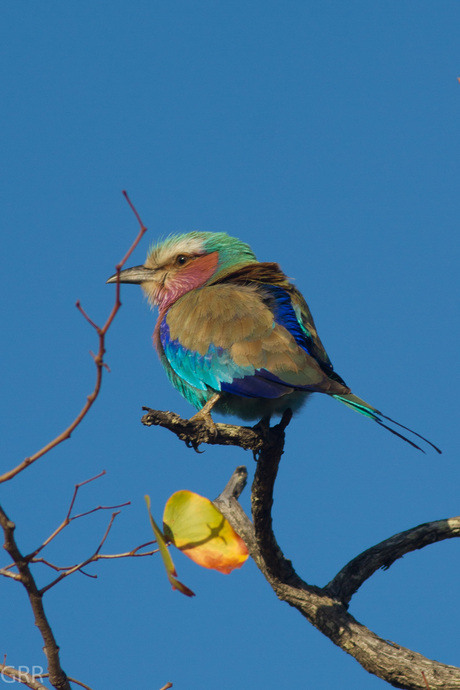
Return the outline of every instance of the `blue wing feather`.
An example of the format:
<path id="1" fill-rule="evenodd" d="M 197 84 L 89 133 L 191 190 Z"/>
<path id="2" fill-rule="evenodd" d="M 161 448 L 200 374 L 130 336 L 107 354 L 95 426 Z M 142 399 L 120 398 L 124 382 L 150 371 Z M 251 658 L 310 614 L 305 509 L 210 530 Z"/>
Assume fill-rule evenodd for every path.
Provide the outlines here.
<path id="1" fill-rule="evenodd" d="M 289 292 L 277 286 L 268 285 L 264 285 L 264 289 L 275 299 L 271 306 L 276 322 L 285 327 L 295 339 L 298 345 L 314 358 L 323 371 L 333 380 L 338 382 L 346 386 L 345 381 L 334 371 L 333 366 L 327 355 L 324 351 L 319 351 L 318 347 L 314 339 L 308 331 L 302 321 L 300 313 L 298 314 L 293 305 Z"/>
<path id="2" fill-rule="evenodd" d="M 263 285 L 264 291 L 272 298 L 269 303 L 271 309 L 276 323 L 283 326 L 289 331 L 296 341 L 299 346 L 312 356 L 314 356 L 312 347 L 313 343 L 312 339 L 306 330 L 300 323 L 292 304 L 291 298 L 288 292 L 282 288 L 272 285 Z"/>
<path id="3" fill-rule="evenodd" d="M 230 393 L 247 398 L 261 398 L 276 399 L 289 392 L 293 391 L 292 387 L 278 379 L 277 381 L 266 375 L 270 372 L 263 370 L 255 370 L 254 375 L 244 377 L 240 379 L 236 378 L 230 383 L 221 382 L 221 390 Z"/>

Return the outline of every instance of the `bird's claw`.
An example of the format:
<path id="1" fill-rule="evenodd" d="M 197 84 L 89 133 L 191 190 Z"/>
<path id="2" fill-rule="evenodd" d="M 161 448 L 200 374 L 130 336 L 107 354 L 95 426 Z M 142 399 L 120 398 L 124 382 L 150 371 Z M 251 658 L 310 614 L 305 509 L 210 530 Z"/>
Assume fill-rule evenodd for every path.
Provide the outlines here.
<path id="1" fill-rule="evenodd" d="M 204 450 L 199 450 L 199 444 L 196 440 L 192 440 L 188 438 L 189 439 L 185 439 L 185 443 L 187 447 L 188 448 L 192 448 L 196 453 L 200 454 L 204 453 Z"/>

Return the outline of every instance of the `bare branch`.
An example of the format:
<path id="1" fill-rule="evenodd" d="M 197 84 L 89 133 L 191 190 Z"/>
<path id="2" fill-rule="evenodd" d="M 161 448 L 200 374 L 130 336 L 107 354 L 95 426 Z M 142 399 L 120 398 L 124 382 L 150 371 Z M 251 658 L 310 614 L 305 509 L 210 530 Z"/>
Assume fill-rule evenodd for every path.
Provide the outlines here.
<path id="1" fill-rule="evenodd" d="M 398 559 L 408 553 L 445 539 L 460 537 L 460 517 L 453 517 L 447 519 L 425 523 L 413 528 L 397 534 L 381 542 L 362 553 L 347 564 L 324 589 L 329 595 L 345 604 L 349 603 L 353 595 L 366 580 L 380 568 L 387 569 Z"/>
<path id="2" fill-rule="evenodd" d="M 40 683 L 37 679 L 43 676 L 34 676 L 26 672 L 17 669 L 4 663 L 2 665 L 0 662 L 0 672 L 1 676 L 6 676 L 34 690 L 49 690 L 47 687 Z"/>
<path id="3" fill-rule="evenodd" d="M 200 444 L 221 445 L 232 445 L 251 450 L 255 453 L 260 450 L 264 442 L 263 434 L 254 428 L 219 423 L 215 424 L 215 430 L 211 431 L 204 421 L 198 420 L 193 420 L 184 419 L 172 412 L 165 412 L 145 407 L 141 408 L 148 412 L 140 419 L 145 426 L 160 426 L 166 428 L 176 434 L 180 440 L 184 441 L 187 446 L 197 450 Z"/>
<path id="4" fill-rule="evenodd" d="M 44 649 L 48 661 L 49 675 L 51 684 L 59 690 L 70 690 L 69 680 L 60 665 L 59 654 L 59 649 L 44 611 L 42 599 L 44 593 L 63 579 L 77 571 L 92 577 L 97 577 L 84 572 L 83 568 L 90 563 L 98 560 L 128 557 L 143 557 L 157 552 L 157 550 L 139 553 L 140 550 L 156 542 L 150 541 L 140 545 L 129 552 L 118 554 L 100 554 L 101 550 L 109 534 L 115 518 L 120 512 L 114 512 L 99 544 L 94 553 L 82 562 L 71 567 L 61 568 L 41 558 L 36 558 L 37 554 L 61 531 L 73 520 L 107 507 L 102 506 L 82 514 L 74 516 L 70 515 L 79 488 L 102 475 L 98 476 L 77 485 L 68 511 L 65 520 L 41 546 L 28 556 L 23 556 L 19 550 L 14 538 L 15 525 L 8 518 L 5 512 L 0 507 L 0 523 L 4 531 L 5 541 L 4 547 L 13 559 L 13 564 L 1 570 L 0 574 L 21 582 L 26 589 L 35 617 L 35 622 L 40 631 L 45 644 Z M 46 586 L 39 590 L 30 570 L 30 563 L 41 562 L 61 573 L 57 578 Z M 4 671 L 5 674 L 32 688 L 41 688 L 45 687 L 34 679 L 30 680 L 27 674 L 12 669 L 11 672 Z M 18 568 L 18 574 L 8 571 L 12 567 Z M 85 688 L 89 687 L 74 680 L 78 684 Z"/>
<path id="5" fill-rule="evenodd" d="M 95 552 L 87 559 L 63 572 L 54 580 L 40 590 L 40 594 L 42 595 L 57 584 L 62 580 L 75 572 L 80 571 L 87 565 L 97 559 L 100 551 L 107 538 L 116 517 L 119 513 L 119 511 L 112 514 L 110 521 L 102 538 Z"/>
<path id="6" fill-rule="evenodd" d="M 43 607 L 42 596 L 31 573 L 27 559 L 21 553 L 16 543 L 14 535 L 15 526 L 0 506 L 0 524 L 3 528 L 5 541 L 4 546 L 18 568 L 21 581 L 27 592 L 35 619 L 35 623 L 41 633 L 44 643 L 44 651 L 48 661 L 48 667 L 51 683 L 56 690 L 71 690 L 68 680 L 60 664 L 59 649 L 50 625 L 48 621 Z"/>
<path id="7" fill-rule="evenodd" d="M 111 510 L 128 506 L 131 502 L 127 502 L 113 506 L 100 506 L 76 515 L 72 516 L 71 512 L 75 504 L 78 493 L 81 487 L 105 475 L 105 471 L 89 479 L 76 484 L 67 514 L 63 521 L 44 542 L 31 553 L 24 557 L 25 561 L 29 563 L 41 563 L 62 574 L 59 577 L 40 590 L 42 594 L 66 577 L 76 572 L 80 572 L 88 577 L 97 578 L 97 576 L 84 572 L 83 568 L 90 563 L 105 559 L 111 559 L 131 557 L 142 557 L 152 555 L 159 549 L 139 553 L 140 550 L 155 543 L 155 540 L 140 545 L 128 552 L 116 554 L 100 554 L 101 549 L 107 537 L 116 516 L 120 511 L 113 514 L 108 527 L 96 550 L 90 557 L 79 563 L 71 566 L 58 566 L 41 557 L 37 557 L 40 552 L 61 532 L 73 521 L 91 514 L 100 510 Z M 21 576 L 15 573 L 10 572 L 10 568 L 17 567 L 17 563 L 13 563 L 0 570 L 0 574 L 13 579 L 21 581 Z"/>
<path id="8" fill-rule="evenodd" d="M 71 501 L 68 511 L 67 515 L 67 519 L 70 519 L 71 512 L 75 503 L 78 492 L 81 487 L 96 480 L 100 478 L 106 474 L 106 470 L 104 470 L 97 475 L 96 475 L 88 479 L 76 484 L 74 488 L 74 492 Z"/>
<path id="9" fill-rule="evenodd" d="M 250 429 L 218 424 L 215 438 L 207 438 L 206 433 L 187 420 L 183 420 L 171 413 L 150 411 L 141 421 L 164 426 L 195 448 L 198 443 L 217 443 L 239 445 L 244 448 L 257 448 L 258 460 L 252 490 L 252 504 L 253 522 L 247 517 L 236 498 L 245 483 L 238 478 L 245 473 L 239 467 L 222 493 L 214 502 L 245 542 L 252 557 L 280 600 L 284 601 L 295 608 L 315 627 L 360 663 L 363 668 L 396 687 L 408 690 L 426 690 L 426 686 L 454 690 L 460 690 L 460 669 L 431 660 L 417 653 L 381 638 L 364 626 L 348 613 L 346 600 L 377 568 L 388 565 L 405 553 L 442 539 L 460 536 L 460 518 L 428 523 L 393 537 L 363 554 L 346 566 L 325 589 L 309 585 L 297 575 L 290 561 L 285 558 L 273 533 L 271 512 L 273 501 L 273 491 L 279 464 L 284 447 L 284 430 L 289 421 L 289 416 L 284 417 L 279 425 L 260 432 L 256 429 Z M 347 578 L 354 576 L 351 594 L 347 587 Z M 331 595 L 331 588 L 345 598 L 345 602 Z"/>
<path id="10" fill-rule="evenodd" d="M 36 556 L 61 532 L 73 521 L 91 514 L 100 510 L 111 510 L 124 507 L 131 504 L 128 502 L 113 506 L 99 506 L 83 513 L 71 516 L 71 512 L 74 506 L 78 492 L 82 486 L 98 479 L 106 474 L 105 470 L 97 475 L 89 479 L 83 481 L 75 485 L 73 494 L 67 514 L 63 521 L 44 542 L 25 558 L 28 560 L 38 562 L 44 562 L 48 565 L 51 565 L 42 559 L 36 559 Z"/>
<path id="11" fill-rule="evenodd" d="M 97 576 L 84 572 L 83 568 L 90 564 L 100 560 L 111 560 L 121 558 L 136 558 L 154 555 L 159 550 L 157 549 L 139 553 L 140 549 L 157 542 L 153 540 L 138 546 L 128 552 L 113 554 L 101 554 L 100 552 L 108 536 L 113 524 L 114 520 L 120 511 L 118 511 L 112 514 L 109 524 L 97 548 L 93 554 L 80 563 L 69 566 L 58 566 L 50 562 L 43 558 L 32 558 L 30 562 L 37 563 L 41 563 L 60 573 L 58 577 L 40 590 L 42 595 L 61 581 L 70 575 L 79 572 L 88 577 L 97 578 Z M 94 510 L 75 517 L 74 519 L 94 512 Z"/>
<path id="12" fill-rule="evenodd" d="M 13 567 L 14 567 L 15 564 L 10 564 L 10 565 L 5 567 L 5 568 L 0 569 L 0 575 L 11 578 L 12 579 L 17 581 L 21 581 L 21 577 L 19 574 L 10 572 L 9 569 Z"/>
<path id="13" fill-rule="evenodd" d="M 68 680 L 73 683 L 78 685 L 86 690 L 92 690 L 92 688 L 84 683 L 74 678 L 68 677 Z M 35 677 L 40 678 L 48 678 L 49 674 L 48 673 L 44 673 L 37 676 Z"/>
<path id="14" fill-rule="evenodd" d="M 26 557 L 20 551 L 16 543 L 14 535 L 15 526 L 0 506 L 0 524 L 3 529 L 5 541 L 4 547 L 11 557 L 19 574 L 9 572 L 12 565 L 2 569 L 0 574 L 20 581 L 26 590 L 34 615 L 36 624 L 44 640 L 44 651 L 47 658 L 50 682 L 56 690 L 71 690 L 69 681 L 60 664 L 59 648 L 45 613 L 42 600 L 43 592 L 39 590 L 30 570 L 30 561 L 72 520 L 85 515 L 70 516 L 79 487 L 77 485 L 66 518 L 58 529 L 32 554 Z M 93 356 L 96 367 L 96 381 L 92 392 L 87 396 L 87 400 L 80 412 L 68 427 L 40 450 L 28 457 L 14 468 L 0 476 L 0 483 L 10 480 L 52 449 L 70 437 L 72 433 L 82 421 L 91 408 L 99 393 L 101 387 L 103 370 L 106 366 L 104 361 L 105 349 L 105 336 L 121 306 L 120 295 L 120 281 L 117 281 L 115 302 L 103 328 L 98 327 L 87 315 L 77 302 L 79 309 L 98 334 L 99 346 L 97 354 Z M 146 230 L 125 191 L 124 196 L 135 213 L 140 225 L 139 233 L 123 259 L 116 267 L 118 273 L 134 249 L 140 241 Z M 108 534 L 115 515 L 113 515 L 111 522 L 95 554 L 98 556 Z M 39 684 L 30 687 L 45 687 Z M 95 510 L 104 509 L 102 505 Z"/>
<path id="15" fill-rule="evenodd" d="M 94 557 L 94 561 L 107 559 L 132 558 L 137 558 L 154 555 L 154 554 L 159 552 L 159 549 L 155 549 L 150 551 L 139 553 L 138 551 L 146 546 L 146 545 L 156 543 L 156 541 L 151 541 L 132 550 L 132 551 L 116 554 L 98 554 Z"/>
<path id="16" fill-rule="evenodd" d="M 120 283 L 118 279 L 116 286 L 115 303 L 103 327 L 99 327 L 90 319 L 77 300 L 76 306 L 96 331 L 99 339 L 99 348 L 97 354 L 93 357 L 96 367 L 96 379 L 93 391 L 89 394 L 83 407 L 70 425 L 50 442 L 34 454 L 26 458 L 14 468 L 0 476 L 0 483 L 10 480 L 37 460 L 64 441 L 70 438 L 73 431 L 77 428 L 89 411 L 97 398 L 101 389 L 103 370 L 106 366 L 104 361 L 105 349 L 105 336 L 121 306 L 120 293 Z M 147 230 L 125 191 L 123 193 L 140 224 L 140 231 L 122 261 L 116 267 L 118 277 L 122 267 L 140 241 Z"/>
<path id="17" fill-rule="evenodd" d="M 153 540 L 130 550 L 132 551 L 115 554 L 94 554 L 89 562 L 95 562 L 101 560 L 110 560 L 124 558 L 137 558 L 154 555 L 154 554 L 159 552 L 159 549 L 155 549 L 139 553 L 139 550 L 157 542 Z M 75 572 L 79 570 L 83 574 L 89 577 L 96 579 L 98 575 L 92 575 L 82 571 L 82 563 L 78 567 L 74 564 L 70 566 L 58 566 L 50 562 L 43 558 L 35 558 L 31 561 L 34 563 L 41 563 L 49 567 L 57 572 L 66 571 L 70 571 Z M 13 579 L 20 579 L 18 575 Z"/>

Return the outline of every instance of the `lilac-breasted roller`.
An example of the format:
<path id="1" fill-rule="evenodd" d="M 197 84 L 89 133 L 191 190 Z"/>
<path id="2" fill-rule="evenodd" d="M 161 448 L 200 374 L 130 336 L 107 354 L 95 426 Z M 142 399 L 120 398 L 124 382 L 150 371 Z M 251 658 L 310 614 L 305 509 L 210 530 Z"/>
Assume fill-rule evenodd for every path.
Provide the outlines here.
<path id="1" fill-rule="evenodd" d="M 384 423 L 383 419 L 410 431 L 355 395 L 335 371 L 318 335 L 313 318 L 306 302 L 299 290 L 290 282 L 277 263 L 259 262 L 249 245 L 224 233 L 196 232 L 171 236 L 149 250 L 145 264 L 121 271 L 120 282 L 139 284 L 151 305 L 159 308 L 159 314 L 153 336 L 154 344 L 171 383 L 199 412 L 199 416 L 208 417 L 212 408 L 221 413 L 233 414 L 245 420 L 267 419 L 273 414 L 299 410 L 311 393 L 316 392 L 327 394 L 374 421 L 419 449 L 419 446 Z M 431 445 L 439 452 L 438 448 L 415 432 L 411 432 Z M 113 283 L 118 280 L 115 274 L 106 282 Z"/>

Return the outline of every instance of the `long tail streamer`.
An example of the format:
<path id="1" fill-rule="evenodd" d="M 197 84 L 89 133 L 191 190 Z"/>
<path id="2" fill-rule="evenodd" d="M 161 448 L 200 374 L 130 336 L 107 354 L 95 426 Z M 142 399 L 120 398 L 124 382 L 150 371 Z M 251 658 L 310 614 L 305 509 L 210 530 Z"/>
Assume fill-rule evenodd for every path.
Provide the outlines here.
<path id="1" fill-rule="evenodd" d="M 389 426 L 381 420 L 384 419 L 416 436 L 428 444 L 437 452 L 441 454 L 442 452 L 436 445 L 420 434 L 406 426 L 385 415 L 362 400 L 353 394 L 345 396 L 335 395 L 333 397 L 357 412 L 374 420 L 381 426 L 393 434 L 405 441 L 412 446 L 420 451 L 425 452 L 420 446 L 405 436 Z"/>

